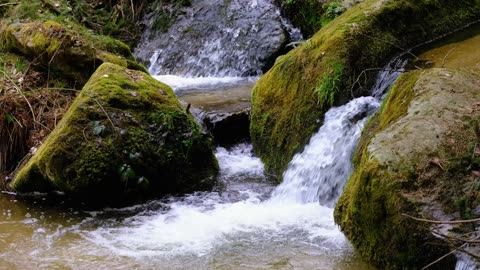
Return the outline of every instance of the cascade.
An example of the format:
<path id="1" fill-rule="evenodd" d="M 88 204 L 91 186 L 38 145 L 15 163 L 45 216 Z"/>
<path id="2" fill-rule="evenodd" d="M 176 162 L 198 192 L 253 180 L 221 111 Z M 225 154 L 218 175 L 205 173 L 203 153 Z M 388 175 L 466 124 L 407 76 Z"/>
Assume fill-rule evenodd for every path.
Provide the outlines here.
<path id="1" fill-rule="evenodd" d="M 144 23 L 148 26 L 139 45 L 135 51 L 136 58 L 149 63 L 149 72 L 153 75 L 174 75 L 188 77 L 235 77 L 258 76 L 274 62 L 276 56 L 285 51 L 285 47 L 288 43 L 302 38 L 299 30 L 294 28 L 288 21 L 280 16 L 280 12 L 273 0 L 234 0 L 230 1 L 218 0 L 193 0 L 191 6 L 184 9 L 183 13 L 177 18 L 167 32 L 156 32 L 151 28 L 155 19 L 155 14 L 149 15 Z"/>
<path id="2" fill-rule="evenodd" d="M 345 183 L 353 170 L 351 160 L 367 116 L 376 111 L 380 105 L 379 101 L 385 94 L 388 89 L 403 71 L 408 61 L 401 57 L 396 57 L 387 64 L 378 74 L 374 85 L 371 91 L 372 97 L 362 97 L 354 99 L 345 105 L 330 109 L 325 115 L 324 121 L 318 132 L 313 135 L 303 152 L 296 154 L 288 166 L 283 176 L 283 182 L 274 192 L 272 197 L 276 199 L 296 201 L 300 203 L 317 202 L 332 208 L 341 194 Z"/>

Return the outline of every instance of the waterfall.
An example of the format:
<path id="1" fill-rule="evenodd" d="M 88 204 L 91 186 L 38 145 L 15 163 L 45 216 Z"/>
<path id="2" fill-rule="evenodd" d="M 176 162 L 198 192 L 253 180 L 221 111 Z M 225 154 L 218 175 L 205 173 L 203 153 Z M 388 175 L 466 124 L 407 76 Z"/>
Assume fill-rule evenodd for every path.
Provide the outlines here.
<path id="1" fill-rule="evenodd" d="M 285 52 L 287 43 L 303 38 L 298 30 L 291 26 L 288 21 L 280 16 L 280 12 L 273 0 L 192 0 L 191 6 L 184 9 L 183 13 L 178 17 L 168 31 L 155 33 L 151 29 L 155 18 L 155 14 L 148 16 L 144 23 L 148 26 L 134 54 L 136 58 L 149 63 L 149 72 L 153 75 L 173 75 L 191 77 L 236 77 L 255 76 L 259 75 L 270 66 L 278 55 Z"/>
<path id="2" fill-rule="evenodd" d="M 378 74 L 374 85 L 371 91 L 372 97 L 362 97 L 354 99 L 345 105 L 330 109 L 325 115 L 324 123 L 312 137 L 303 151 L 295 155 L 283 175 L 283 183 L 273 192 L 272 199 L 279 200 L 289 200 L 301 203 L 317 202 L 330 207 L 334 206 L 342 191 L 345 184 L 353 169 L 351 160 L 359 139 L 367 116 L 376 111 L 380 105 L 380 100 L 384 97 L 387 90 L 403 71 L 408 61 L 400 56 L 390 61 Z"/>
<path id="3" fill-rule="evenodd" d="M 379 101 L 372 97 L 362 97 L 353 100 L 345 105 L 340 107 L 331 109 L 326 113 L 324 123 L 317 133 L 313 136 L 303 152 L 295 155 L 289 165 L 283 176 L 283 183 L 277 188 L 273 194 L 272 199 L 287 200 L 291 200 L 300 203 L 318 202 L 328 206 L 333 207 L 336 200 L 341 194 L 344 185 L 352 171 L 351 159 L 359 138 L 367 115 L 369 115 L 379 107 Z"/>

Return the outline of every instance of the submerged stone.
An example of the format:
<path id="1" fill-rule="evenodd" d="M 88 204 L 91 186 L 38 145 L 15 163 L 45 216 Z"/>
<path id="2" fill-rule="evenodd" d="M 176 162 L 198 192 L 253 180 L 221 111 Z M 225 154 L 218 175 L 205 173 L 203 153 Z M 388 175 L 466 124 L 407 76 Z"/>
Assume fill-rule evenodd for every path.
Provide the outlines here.
<path id="1" fill-rule="evenodd" d="M 18 192 L 49 191 L 61 191 L 74 198 L 89 203 L 125 203 L 161 195 L 182 193 L 210 189 L 215 184 L 218 165 L 212 149 L 210 136 L 204 134 L 196 121 L 181 106 L 171 88 L 142 72 L 128 69 L 114 64 L 105 63 L 93 74 L 61 121 L 27 164 L 19 172 L 10 186 Z"/>
<path id="2" fill-rule="evenodd" d="M 366 0 L 353 7 L 324 27 L 311 38 L 287 54 L 278 58 L 273 67 L 259 79 L 252 93 L 252 113 L 250 130 L 252 141 L 258 154 L 264 162 L 267 172 L 276 175 L 279 179 L 293 155 L 307 143 L 313 133 L 318 129 L 324 114 L 330 107 L 343 104 L 355 96 L 364 95 L 378 70 L 388 59 L 410 47 L 439 36 L 476 20 L 480 17 L 480 0 L 454 1 L 449 0 L 429 1 L 408 0 L 388 1 Z"/>
<path id="3" fill-rule="evenodd" d="M 433 220 L 465 219 L 473 216 L 473 210 L 480 202 L 480 197 L 477 191 L 472 191 L 479 181 L 475 174 L 479 167 L 479 154 L 477 145 L 480 139 L 478 130 L 480 115 L 478 108 L 480 89 L 480 76 L 470 71 L 435 69 L 415 71 L 403 74 L 398 80 L 388 95 L 380 111 L 372 118 L 364 129 L 360 143 L 354 158 L 355 169 L 335 209 L 335 221 L 362 256 L 382 269 L 420 269 L 451 251 L 446 239 L 432 233 L 436 231 L 446 235 L 456 231 L 469 231 L 469 227 L 434 225 L 413 220 L 405 215 Z M 435 269 L 455 269 L 455 257 L 451 255 L 434 266 Z"/>
<path id="4" fill-rule="evenodd" d="M 227 147 L 232 146 L 239 143 L 246 142 L 250 140 L 249 134 L 250 114 L 250 109 L 245 109 L 245 110 L 229 113 L 207 114 L 203 120 L 204 124 L 206 128 L 212 135 L 214 139 L 214 143 L 220 145 L 218 146 Z"/>

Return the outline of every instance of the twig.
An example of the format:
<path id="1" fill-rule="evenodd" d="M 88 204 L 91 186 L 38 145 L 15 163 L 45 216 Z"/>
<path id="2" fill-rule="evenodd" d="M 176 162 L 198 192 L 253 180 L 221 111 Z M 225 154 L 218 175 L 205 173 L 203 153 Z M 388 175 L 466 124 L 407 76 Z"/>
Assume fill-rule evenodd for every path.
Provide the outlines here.
<path id="1" fill-rule="evenodd" d="M 450 50 L 449 51 L 444 57 L 442 61 L 441 68 L 444 68 L 445 62 L 447 58 L 453 50 L 454 50 L 459 46 L 456 46 L 454 47 Z"/>
<path id="2" fill-rule="evenodd" d="M 367 76 L 366 73 L 370 71 L 390 71 L 397 72 L 401 71 L 401 69 L 397 69 L 379 68 L 370 68 L 362 71 L 355 81 L 353 82 L 350 90 L 352 98 L 355 98 L 353 92 L 355 85 L 359 85 L 360 86 L 358 87 L 363 89 L 362 85 L 359 83 L 362 76 L 364 76 L 364 79 L 367 80 Z"/>
<path id="3" fill-rule="evenodd" d="M 21 128 L 23 128 L 23 126 L 17 118 L 13 115 L 11 115 L 12 117 L 17 123 L 20 127 Z"/>
<path id="4" fill-rule="evenodd" d="M 135 17 L 135 12 L 133 0 L 130 0 L 132 13 L 132 19 L 136 18 Z"/>
<path id="5" fill-rule="evenodd" d="M 419 58 L 416 55 L 411 52 L 411 50 L 407 50 L 399 46 L 392 42 L 382 39 L 370 36 L 365 34 L 359 33 L 359 34 L 367 37 L 373 39 L 381 41 L 391 45 L 403 51 L 403 52 L 412 56 L 417 60 Z"/>
<path id="6" fill-rule="evenodd" d="M 458 251 L 459 251 L 468 255 L 477 260 L 480 260 L 480 256 L 471 252 L 470 252 L 465 249 L 460 247 L 459 249 L 458 247 Z"/>
<path id="7" fill-rule="evenodd" d="M 465 246 L 466 246 L 466 243 L 458 247 L 453 249 L 453 250 L 439 258 L 426 266 L 421 269 L 424 270 L 439 262 L 448 256 L 452 254 L 456 251 Z"/>
<path id="8" fill-rule="evenodd" d="M 116 128 L 113 122 L 106 111 L 105 110 L 103 106 L 99 103 L 97 99 L 92 96 L 90 96 L 99 106 L 106 116 L 113 128 L 116 129 Z"/>
<path id="9" fill-rule="evenodd" d="M 53 61 L 55 57 L 63 45 L 66 38 L 66 36 L 64 36 L 60 44 L 56 49 L 53 54 L 48 63 L 48 67 L 47 80 L 47 89 L 49 88 L 50 74 L 50 70 L 51 64 Z"/>
<path id="10" fill-rule="evenodd" d="M 9 80 L 13 85 L 15 89 L 16 89 L 18 93 L 20 93 L 27 103 L 29 107 L 32 114 L 33 120 L 36 121 L 36 117 L 33 108 L 28 100 L 24 94 L 18 86 L 8 75 L 5 71 L 1 70 L 0 70 L 4 75 L 7 80 Z"/>
<path id="11" fill-rule="evenodd" d="M 6 3 L 0 4 L 0 7 L 13 5 L 17 5 L 21 3 L 18 2 L 14 2 L 10 3 Z"/>
<path id="12" fill-rule="evenodd" d="M 403 216 L 413 219 L 417 221 L 430 223 L 435 224 L 456 224 L 471 223 L 480 222 L 480 218 L 467 220 L 446 221 L 441 221 L 433 220 L 418 218 L 406 214 L 402 214 L 402 216 Z"/>
<path id="13" fill-rule="evenodd" d="M 475 244 L 480 243 L 479 237 L 478 237 L 471 239 L 466 239 L 453 236 L 447 235 L 435 230 L 432 230 L 432 232 L 440 236 L 451 239 L 458 241 L 460 241 L 466 243 L 471 243 Z"/>

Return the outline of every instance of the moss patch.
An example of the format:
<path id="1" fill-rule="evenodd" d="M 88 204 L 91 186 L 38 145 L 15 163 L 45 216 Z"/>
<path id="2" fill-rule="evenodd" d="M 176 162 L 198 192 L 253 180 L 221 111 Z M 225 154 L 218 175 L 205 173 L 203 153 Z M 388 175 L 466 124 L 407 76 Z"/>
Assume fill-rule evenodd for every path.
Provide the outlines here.
<path id="1" fill-rule="evenodd" d="M 476 182 L 461 167 L 458 162 L 459 158 L 467 153 L 468 145 L 479 141 L 470 119 L 480 116 L 479 111 L 475 109 L 478 101 L 480 77 L 468 72 L 444 69 L 432 69 L 403 74 L 392 89 L 380 111 L 369 121 L 362 135 L 360 145 L 355 155 L 354 161 L 355 169 L 335 209 L 335 221 L 364 258 L 383 269 L 417 269 L 427 265 L 450 251 L 445 241 L 435 236 L 430 232 L 432 228 L 403 216 L 404 214 L 436 220 L 446 220 L 448 215 L 459 218 L 460 209 L 451 206 L 460 198 L 455 195 Z M 448 269 L 454 268 L 456 258 L 452 256 L 441 262 L 443 268 Z M 469 203 L 479 198 L 468 199 Z"/>
<path id="2" fill-rule="evenodd" d="M 17 175 L 11 186 L 15 190 L 23 192 L 36 191 L 60 190 L 78 199 L 92 203 L 104 203 L 127 202 L 162 195 L 189 192 L 197 190 L 207 190 L 215 184 L 215 176 L 218 170 L 218 165 L 212 150 L 210 138 L 204 134 L 191 115 L 187 114 L 181 106 L 170 88 L 142 72 L 131 70 L 112 64 L 103 64 L 93 75 L 62 120 L 29 162 Z"/>
<path id="3" fill-rule="evenodd" d="M 265 163 L 267 171 L 275 175 L 279 178 L 294 154 L 307 143 L 312 133 L 317 130 L 325 112 L 330 106 L 343 104 L 354 96 L 365 94 L 376 73 L 367 73 L 367 85 L 354 84 L 359 74 L 366 69 L 381 67 L 388 58 L 402 51 L 398 48 L 406 48 L 438 36 L 475 20 L 480 16 L 480 0 L 470 0 L 461 2 L 448 0 L 430 1 L 418 1 L 410 0 L 388 1 L 367 0 L 352 8 L 324 27 L 311 38 L 295 49 L 278 59 L 272 69 L 259 79 L 252 92 L 252 107 L 251 136 L 257 153 Z M 333 84 L 328 82 L 335 81 L 335 92 L 332 97 L 331 87 L 322 87 Z M 318 100 L 318 96 L 329 99 L 327 103 Z M 341 72 L 335 73 L 336 67 L 341 67 Z"/>
<path id="4" fill-rule="evenodd" d="M 129 65 L 129 62 L 135 62 L 128 46 L 117 40 L 108 37 L 92 35 L 87 32 L 63 26 L 55 21 L 52 20 L 48 21 L 37 21 L 25 23 L 12 23 L 4 22 L 0 36 L 4 49 L 8 51 L 21 53 L 30 57 L 38 59 L 45 65 L 54 69 L 61 71 L 65 76 L 77 79 L 79 84 L 83 85 L 96 68 L 104 62 L 110 62 L 127 67 L 136 67 L 133 65 Z M 144 70 L 144 68 L 137 64 L 140 70 Z"/>

